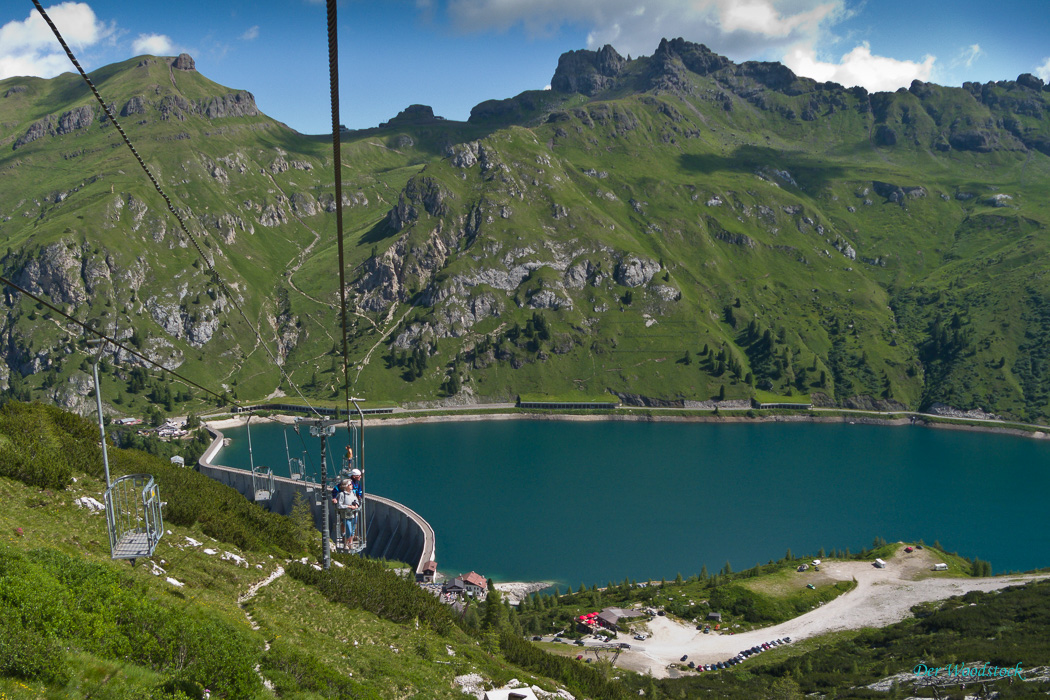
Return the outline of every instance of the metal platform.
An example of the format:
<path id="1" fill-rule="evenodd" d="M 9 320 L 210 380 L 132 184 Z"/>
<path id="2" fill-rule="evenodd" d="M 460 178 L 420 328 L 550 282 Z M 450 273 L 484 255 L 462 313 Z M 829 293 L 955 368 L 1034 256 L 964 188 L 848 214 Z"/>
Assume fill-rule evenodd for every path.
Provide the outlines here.
<path id="1" fill-rule="evenodd" d="M 363 553 L 367 546 L 367 544 L 359 538 L 355 536 L 353 543 L 350 547 L 346 547 L 343 538 L 336 538 L 334 541 L 335 547 L 335 551 L 342 553 L 357 554 Z"/>
<path id="2" fill-rule="evenodd" d="M 149 537 L 146 532 L 129 532 L 121 536 L 119 540 L 115 543 L 111 554 L 111 558 L 118 559 L 132 559 L 152 556 L 152 549 Z"/>
<path id="3" fill-rule="evenodd" d="M 159 491 L 152 476 L 147 474 L 125 475 L 117 480 L 105 491 L 106 512 L 112 559 L 134 559 L 151 557 L 164 531 Z"/>

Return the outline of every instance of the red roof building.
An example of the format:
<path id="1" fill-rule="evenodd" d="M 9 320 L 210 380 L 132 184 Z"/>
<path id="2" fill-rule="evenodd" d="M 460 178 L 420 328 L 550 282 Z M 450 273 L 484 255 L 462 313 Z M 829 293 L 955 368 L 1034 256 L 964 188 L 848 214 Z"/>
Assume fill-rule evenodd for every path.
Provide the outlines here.
<path id="1" fill-rule="evenodd" d="M 473 571 L 460 577 L 465 583 L 475 585 L 484 591 L 487 591 L 487 580 L 482 576 Z"/>

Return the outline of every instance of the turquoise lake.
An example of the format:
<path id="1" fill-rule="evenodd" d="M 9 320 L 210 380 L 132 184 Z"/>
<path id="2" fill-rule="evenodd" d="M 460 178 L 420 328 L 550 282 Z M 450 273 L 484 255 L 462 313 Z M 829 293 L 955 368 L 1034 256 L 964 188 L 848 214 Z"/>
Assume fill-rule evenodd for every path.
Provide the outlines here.
<path id="1" fill-rule="evenodd" d="M 815 555 L 821 547 L 860 550 L 879 536 L 889 540 L 939 542 L 948 550 L 990 561 L 995 572 L 1050 566 L 1050 528 L 1047 523 L 1050 476 L 1050 442 L 1004 435 L 913 427 L 802 423 L 725 424 L 510 420 L 371 427 L 365 429 L 367 491 L 399 501 L 422 515 L 436 529 L 439 570 L 453 575 L 473 569 L 497 580 L 551 580 L 572 585 L 696 574 L 704 564 L 714 574 L 728 561 L 735 571 L 782 557 L 789 548 L 797 555 Z M 304 447 L 292 429 L 265 422 L 251 427 L 254 460 L 286 475 L 286 434 L 294 456 L 301 456 Z M 247 468 L 249 461 L 244 428 L 224 431 L 234 442 L 220 452 L 217 463 Z M 305 436 L 311 465 L 319 473 L 319 440 Z M 347 438 L 344 428 L 328 443 L 340 455 Z"/>

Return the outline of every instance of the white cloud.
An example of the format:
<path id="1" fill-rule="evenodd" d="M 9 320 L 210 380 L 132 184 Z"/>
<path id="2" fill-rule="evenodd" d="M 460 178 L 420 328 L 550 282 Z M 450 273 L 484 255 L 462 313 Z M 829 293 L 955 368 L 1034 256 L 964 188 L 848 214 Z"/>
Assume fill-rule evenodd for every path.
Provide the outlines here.
<path id="1" fill-rule="evenodd" d="M 651 55 L 663 38 L 682 37 L 690 41 L 701 43 L 736 60 L 777 57 L 790 46 L 802 42 L 814 42 L 825 26 L 845 15 L 844 0 L 646 0 L 450 0 L 447 13 L 455 26 L 466 32 L 494 30 L 501 31 L 520 25 L 532 35 L 547 35 L 566 25 L 581 27 L 588 32 L 588 47 L 594 49 L 610 43 L 623 55 Z"/>
<path id="2" fill-rule="evenodd" d="M 972 66 L 976 60 L 987 55 L 981 48 L 979 44 L 975 43 L 961 49 L 956 57 L 951 61 L 950 66 L 952 68 L 964 66 L 968 68 Z"/>
<path id="3" fill-rule="evenodd" d="M 978 44 L 975 43 L 969 47 L 964 52 L 964 61 L 966 66 L 968 67 L 972 66 L 973 62 L 978 58 L 985 55 L 985 54 Z"/>
<path id="4" fill-rule="evenodd" d="M 259 34 L 259 25 L 254 25 L 244 32 L 241 37 L 242 40 L 250 41 L 258 38 Z"/>
<path id="5" fill-rule="evenodd" d="M 785 16 L 775 6 L 772 0 L 719 0 L 719 24 L 723 31 L 728 32 L 744 31 L 766 36 L 780 38 L 788 36 L 799 30 L 811 33 L 817 30 L 821 22 L 836 9 L 836 3 L 832 2 L 817 5 L 808 10 Z"/>
<path id="6" fill-rule="evenodd" d="M 175 54 L 175 45 L 168 36 L 160 34 L 141 34 L 132 42 L 132 49 L 134 54 L 148 54 L 160 56 L 165 56 Z"/>
<path id="7" fill-rule="evenodd" d="M 1035 69 L 1035 74 L 1046 82 L 1050 83 L 1050 57 L 1047 57 L 1042 65 Z"/>
<path id="8" fill-rule="evenodd" d="M 25 76 L 52 77 L 72 68 L 53 33 L 39 13 L 33 10 L 24 21 L 11 21 L 0 27 L 0 79 L 18 75 Z M 113 34 L 113 27 L 98 20 L 94 12 L 88 4 L 77 2 L 64 2 L 44 9 L 72 49 L 78 49 L 95 45 Z"/>
<path id="9" fill-rule="evenodd" d="M 865 42 L 843 56 L 839 63 L 831 63 L 818 60 L 814 50 L 807 46 L 796 46 L 784 58 L 784 63 L 796 73 L 820 81 L 833 81 L 849 87 L 860 85 L 871 91 L 889 91 L 908 86 L 914 80 L 928 81 L 936 59 L 931 55 L 926 55 L 921 62 L 902 60 L 872 54 L 869 45 Z"/>

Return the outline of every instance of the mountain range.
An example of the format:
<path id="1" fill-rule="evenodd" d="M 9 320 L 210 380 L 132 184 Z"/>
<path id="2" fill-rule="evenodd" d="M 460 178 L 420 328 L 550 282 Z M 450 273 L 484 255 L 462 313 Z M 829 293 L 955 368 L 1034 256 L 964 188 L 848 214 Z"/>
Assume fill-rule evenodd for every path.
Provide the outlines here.
<path id="1" fill-rule="evenodd" d="M 734 63 L 699 44 L 663 40 L 652 56 L 624 58 L 611 47 L 563 54 L 548 89 L 480 103 L 465 123 L 441 119 L 427 106 L 413 105 L 377 128 L 341 133 L 351 391 L 377 401 L 470 403 L 527 394 L 591 399 L 614 394 L 630 404 L 701 406 L 765 395 L 809 396 L 816 405 L 890 409 L 942 407 L 1031 421 L 1050 417 L 1050 283 L 1046 280 L 1050 179 L 1050 89 L 1034 76 L 955 88 L 920 82 L 888 94 L 800 78 L 779 63 Z M 201 384 L 243 400 L 294 393 L 277 364 L 308 397 L 340 397 L 343 379 L 331 137 L 303 135 L 261 113 L 249 92 L 212 83 L 185 54 L 174 58 L 144 56 L 96 70 L 90 76 L 231 293 L 217 284 L 79 76 L 0 80 L 0 233 L 3 276 Z M 91 406 L 89 372 L 78 328 L 8 287 L 0 323 L 0 388 L 19 398 L 42 398 L 79 411 Z M 149 402 L 189 408 L 204 397 L 137 370 L 134 357 L 113 349 L 103 365 L 104 397 L 115 412 L 139 411 Z M 260 329 L 267 353 L 244 318 Z"/>

